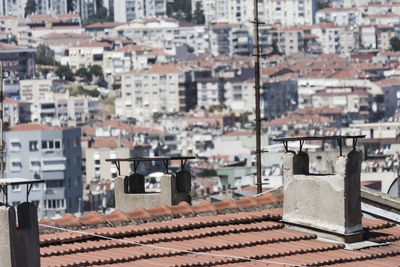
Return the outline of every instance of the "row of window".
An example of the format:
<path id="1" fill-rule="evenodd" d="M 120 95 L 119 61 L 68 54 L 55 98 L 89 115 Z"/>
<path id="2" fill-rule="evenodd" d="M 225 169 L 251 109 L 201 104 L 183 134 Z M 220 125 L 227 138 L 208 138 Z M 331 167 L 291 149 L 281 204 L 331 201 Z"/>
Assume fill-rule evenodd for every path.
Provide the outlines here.
<path id="1" fill-rule="evenodd" d="M 41 143 L 41 149 L 44 150 L 61 150 L 63 147 L 62 141 L 57 139 L 55 140 L 42 140 Z M 22 147 L 22 146 L 20 141 L 11 141 L 10 146 L 11 144 L 11 146 L 10 150 L 16 152 L 20 151 Z M 29 151 L 38 151 L 39 149 L 39 142 L 35 140 L 31 141 L 29 141 Z M 74 138 L 73 143 L 74 147 L 78 147 L 79 145 L 79 138 Z M 68 144 L 69 144 L 69 140 L 67 139 Z"/>

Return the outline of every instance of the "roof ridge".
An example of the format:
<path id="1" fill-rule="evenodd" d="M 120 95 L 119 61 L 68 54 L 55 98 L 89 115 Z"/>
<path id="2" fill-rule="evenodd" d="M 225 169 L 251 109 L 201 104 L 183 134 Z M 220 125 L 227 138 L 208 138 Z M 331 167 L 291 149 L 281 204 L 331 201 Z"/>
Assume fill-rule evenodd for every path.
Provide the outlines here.
<path id="1" fill-rule="evenodd" d="M 68 227 L 73 228 L 85 226 L 88 228 L 96 228 L 115 225 L 122 225 L 131 223 L 142 224 L 142 223 L 179 218 L 199 216 L 235 213 L 243 211 L 250 211 L 280 207 L 283 200 L 283 193 L 280 192 L 276 194 L 269 192 L 256 198 L 247 196 L 235 201 L 229 198 L 213 203 L 205 199 L 200 203 L 196 205 L 190 205 L 186 202 L 182 202 L 177 205 L 169 206 L 163 203 L 161 203 L 151 209 L 147 209 L 139 207 L 130 212 L 124 212 L 120 210 L 115 210 L 110 214 L 103 215 L 96 211 L 91 211 L 84 215 L 78 218 L 70 213 L 66 213 L 62 218 L 56 219 L 52 219 L 48 217 L 43 217 L 38 223 L 45 225 Z M 280 218 L 280 213 L 275 212 L 273 218 Z M 41 234 L 49 233 L 41 227 Z"/>

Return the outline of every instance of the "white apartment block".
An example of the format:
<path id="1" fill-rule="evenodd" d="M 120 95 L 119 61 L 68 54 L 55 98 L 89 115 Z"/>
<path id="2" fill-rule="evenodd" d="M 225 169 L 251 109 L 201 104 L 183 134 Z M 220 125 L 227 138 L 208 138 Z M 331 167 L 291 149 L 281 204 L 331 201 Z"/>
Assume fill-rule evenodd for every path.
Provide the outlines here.
<path id="1" fill-rule="evenodd" d="M 67 13 L 67 0 L 36 0 L 36 14 L 52 14 L 50 13 L 59 14 Z M 4 1 L 0 1 L 0 15 L 5 16 L 12 16 L 21 19 L 25 18 L 25 9 L 27 0 L 6 0 Z"/>
<path id="2" fill-rule="evenodd" d="M 72 71 L 75 71 L 82 67 L 88 68 L 89 66 L 96 65 L 103 65 L 103 56 L 104 52 L 110 49 L 111 45 L 104 43 L 93 41 L 94 42 L 83 43 L 76 45 L 70 47 L 67 51 L 67 56 L 61 57 L 61 65 L 69 65 Z"/>
<path id="3" fill-rule="evenodd" d="M 350 55 L 352 51 L 357 51 L 359 47 L 359 31 L 357 26 L 339 26 L 331 24 L 319 24 L 314 26 L 311 31 L 313 35 L 314 34 L 318 36 L 318 42 L 320 43 L 323 53 L 328 54 L 333 54 Z"/>
<path id="4" fill-rule="evenodd" d="M 254 20 L 253 13 L 253 0 L 192 0 L 192 12 L 195 12 L 196 2 L 201 2 L 205 18 L 206 24 L 217 23 L 240 23 Z"/>
<path id="5" fill-rule="evenodd" d="M 194 50 L 194 54 L 198 54 L 207 53 L 209 50 L 209 37 L 207 29 L 205 26 L 201 26 L 184 23 L 181 23 L 173 19 L 167 18 L 163 19 L 141 20 L 133 21 L 127 24 L 118 26 L 110 30 L 110 36 L 117 37 L 122 35 L 124 37 L 133 40 L 138 43 L 161 49 L 172 55 L 176 55 L 176 47 L 186 45 L 191 46 Z"/>
<path id="6" fill-rule="evenodd" d="M 112 138 L 96 138 L 93 143 L 91 147 L 85 149 L 85 155 L 86 183 L 89 184 L 94 181 L 110 181 L 118 176 L 118 172 L 116 166 L 110 162 L 106 162 L 105 159 L 122 158 L 126 158 L 131 157 L 130 149 L 128 147 L 124 147 L 118 146 L 116 139 Z M 131 168 L 129 163 L 125 162 L 121 164 L 121 173 L 130 173 L 132 169 Z"/>
<path id="7" fill-rule="evenodd" d="M 228 110 L 235 112 L 254 112 L 255 104 L 255 100 L 254 79 L 249 79 L 247 80 L 231 80 L 226 82 L 224 86 L 225 92 L 225 105 Z"/>
<path id="8" fill-rule="evenodd" d="M 137 71 L 132 71 L 121 75 L 121 98 L 117 98 L 115 103 L 116 115 L 122 118 L 135 118 L 141 121 L 150 120 L 153 113 L 159 112 L 164 113 L 173 113 L 181 111 L 185 106 L 185 72 L 172 64 L 166 64 L 162 65 L 156 64 L 147 70 Z"/>
<path id="9" fill-rule="evenodd" d="M 360 24 L 362 19 L 362 13 L 359 9 L 353 8 L 346 8 L 340 9 L 326 8 L 328 9 L 323 9 L 316 12 L 316 23 L 331 22 L 335 24 L 336 25 L 347 25 Z"/>
<path id="10" fill-rule="evenodd" d="M 167 0 L 114 0 L 114 22 L 128 22 L 133 20 L 149 18 L 166 17 L 166 6 Z"/>
<path id="11" fill-rule="evenodd" d="M 259 19 L 267 24 L 281 25 L 286 26 L 311 25 L 314 23 L 314 19 L 317 8 L 317 0 L 259 0 L 259 13 L 260 11 L 262 16 Z"/>
<path id="12" fill-rule="evenodd" d="M 238 55 L 247 56 L 251 55 L 252 47 L 252 39 L 250 34 L 249 29 L 246 25 L 240 24 L 216 24 L 212 25 L 210 33 L 210 47 L 212 55 L 225 55 L 229 56 Z"/>
<path id="13" fill-rule="evenodd" d="M 56 83 L 51 80 L 20 80 L 20 94 L 21 100 L 26 102 L 31 103 L 30 116 L 30 121 L 40 123 L 50 123 L 56 125 L 65 125 L 70 120 L 78 123 L 87 121 L 99 111 L 98 103 L 98 99 L 86 97 L 70 97 L 68 91 L 64 91 L 61 83 Z"/>
<path id="14" fill-rule="evenodd" d="M 300 27 L 279 27 L 272 30 L 272 39 L 277 45 L 280 52 L 285 55 L 288 56 L 304 51 L 304 38 L 303 29 Z"/>
<path id="15" fill-rule="evenodd" d="M 360 26 L 360 39 L 362 47 L 368 49 L 378 49 L 382 51 L 386 51 L 391 49 L 390 39 L 396 36 L 395 29 L 393 26 L 387 25 L 368 25 L 364 26 Z"/>
<path id="16" fill-rule="evenodd" d="M 223 88 L 223 80 L 218 78 L 199 78 L 201 79 L 196 79 L 197 85 L 197 106 L 200 107 L 207 107 L 219 105 L 223 104 L 224 93 Z"/>
<path id="17" fill-rule="evenodd" d="M 396 26 L 400 25 L 400 15 L 394 14 L 377 14 L 379 15 L 374 15 L 364 16 L 362 20 L 362 24 L 365 25 L 381 25 L 392 26 Z"/>

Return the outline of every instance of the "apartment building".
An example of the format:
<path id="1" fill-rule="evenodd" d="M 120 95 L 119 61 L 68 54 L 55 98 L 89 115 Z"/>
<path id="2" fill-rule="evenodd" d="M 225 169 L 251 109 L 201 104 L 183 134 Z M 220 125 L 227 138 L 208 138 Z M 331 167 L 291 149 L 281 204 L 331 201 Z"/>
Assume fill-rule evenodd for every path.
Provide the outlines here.
<path id="1" fill-rule="evenodd" d="M 357 26 L 341 26 L 335 25 L 331 23 L 325 23 L 323 24 L 317 24 L 312 28 L 311 33 L 318 36 L 317 40 L 321 47 L 323 53 L 328 54 L 333 54 L 350 55 L 352 51 L 357 51 L 359 48 L 359 30 Z"/>
<path id="2" fill-rule="evenodd" d="M 268 24 L 287 26 L 310 25 L 314 24 L 315 15 L 317 8 L 317 0 L 262 0 L 259 3 L 259 9 L 263 16 L 260 16 L 260 20 Z"/>
<path id="3" fill-rule="evenodd" d="M 90 142 L 90 146 L 87 148 L 85 148 L 85 163 L 86 179 L 85 183 L 89 184 L 94 181 L 110 181 L 118 176 L 118 172 L 116 166 L 110 162 L 106 162 L 105 159 L 122 158 L 128 158 L 133 156 L 129 147 L 122 146 L 121 141 L 116 138 L 109 137 L 111 138 L 95 138 Z M 121 173 L 131 173 L 132 169 L 131 167 L 131 163 L 127 162 L 122 162 L 120 168 L 121 166 Z"/>
<path id="4" fill-rule="evenodd" d="M 0 60 L 2 63 L 4 69 L 10 71 L 10 78 L 16 80 L 25 78 L 25 79 L 34 77 L 35 71 L 35 49 L 26 47 L 8 44 L 0 43 Z"/>
<path id="5" fill-rule="evenodd" d="M 251 55 L 252 47 L 252 39 L 248 27 L 242 24 L 228 24 L 224 23 L 222 24 L 212 24 L 210 32 L 210 50 L 213 55 L 224 55 L 231 56 L 236 55 L 247 56 Z"/>
<path id="6" fill-rule="evenodd" d="M 156 19 L 147 19 L 131 21 L 130 23 L 121 25 L 111 29 L 109 35 L 115 37 L 120 37 L 122 36 L 128 39 L 133 40 L 138 43 L 156 48 L 161 49 L 172 55 L 176 55 L 176 47 L 183 46 L 187 46 L 192 48 L 195 55 L 209 52 L 209 39 L 207 27 L 202 25 L 196 25 L 184 22 L 180 22 L 172 18 L 158 18 Z"/>
<path id="7" fill-rule="evenodd" d="M 104 52 L 111 49 L 111 45 L 103 42 L 91 41 L 93 42 L 83 43 L 73 46 L 66 50 L 67 56 L 61 58 L 61 65 L 69 65 L 72 71 L 75 71 L 82 67 L 88 68 L 93 65 L 103 65 L 103 56 Z"/>
<path id="8" fill-rule="evenodd" d="M 279 52 L 287 56 L 299 53 L 304 51 L 304 35 L 303 28 L 299 27 L 278 27 L 273 29 L 272 30 L 272 42 L 276 44 Z"/>
<path id="9" fill-rule="evenodd" d="M 31 104 L 30 116 L 31 115 L 30 121 L 40 123 L 45 123 L 57 125 L 64 125 L 69 121 L 74 121 L 78 123 L 83 123 L 97 115 L 99 108 L 98 99 L 89 97 L 71 97 L 68 91 L 66 91 L 60 81 L 48 80 L 20 80 L 20 99 Z"/>
<path id="10" fill-rule="evenodd" d="M 296 80 L 286 78 L 281 80 L 277 79 L 271 79 L 263 83 L 263 89 L 261 97 L 261 117 L 270 120 L 281 117 L 284 115 L 288 114 L 288 112 L 296 110 L 298 106 L 298 86 Z"/>
<path id="11" fill-rule="evenodd" d="M 332 22 L 336 25 L 352 25 L 356 24 L 357 25 L 361 23 L 362 19 L 362 14 L 361 10 L 354 8 L 325 8 L 327 9 L 318 10 L 316 13 L 316 23 Z"/>
<path id="12" fill-rule="evenodd" d="M 228 79 L 224 85 L 224 93 L 225 101 L 224 101 L 226 108 L 230 111 L 241 113 L 244 112 L 253 112 L 255 107 L 255 99 L 254 80 L 253 78 L 243 77 L 244 78 Z"/>
<path id="13" fill-rule="evenodd" d="M 62 215 L 66 213 L 74 213 L 81 210 L 82 202 L 82 165 L 80 139 L 81 131 L 79 128 L 57 128 L 49 127 L 37 124 L 21 124 L 11 127 L 5 134 L 5 139 L 7 155 L 6 160 L 5 177 L 10 178 L 39 179 L 45 180 L 45 184 L 39 184 L 33 185 L 30 195 L 30 199 L 38 208 L 38 217 Z M 21 185 L 16 185 L 11 188 L 8 195 L 9 203 L 15 207 L 26 200 L 26 188 Z"/>
<path id="14" fill-rule="evenodd" d="M 114 0 L 114 22 L 127 22 L 138 19 L 164 17 L 166 16 L 166 10 L 167 0 Z"/>
<path id="15" fill-rule="evenodd" d="M 147 69 L 137 71 L 135 70 L 121 75 L 121 98 L 116 99 L 115 105 L 116 107 L 116 115 L 125 118 L 135 118 L 138 120 L 149 120 L 153 113 L 159 112 L 164 113 L 173 113 L 185 110 L 186 106 L 185 87 L 185 72 L 173 64 L 156 64 Z"/>
<path id="16" fill-rule="evenodd" d="M 197 107 L 207 107 L 221 105 L 224 103 L 224 80 L 219 78 L 215 78 L 209 77 L 211 78 L 202 78 L 196 79 L 197 87 Z"/>
<path id="17" fill-rule="evenodd" d="M 31 103 L 24 101 L 19 100 L 10 98 L 5 98 L 3 102 L 3 122 L 9 126 L 11 127 L 17 124 L 22 123 L 26 123 L 31 121 Z"/>

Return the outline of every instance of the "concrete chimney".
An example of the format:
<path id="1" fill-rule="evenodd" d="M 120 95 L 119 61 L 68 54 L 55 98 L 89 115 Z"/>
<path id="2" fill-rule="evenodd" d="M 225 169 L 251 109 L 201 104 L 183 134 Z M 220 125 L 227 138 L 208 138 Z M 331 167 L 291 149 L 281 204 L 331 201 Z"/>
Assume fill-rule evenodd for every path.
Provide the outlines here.
<path id="1" fill-rule="evenodd" d="M 160 193 L 146 193 L 144 185 L 144 176 L 136 173 L 130 176 L 123 177 L 121 176 L 114 179 L 115 201 L 116 209 L 119 209 L 125 212 L 129 212 L 139 207 L 143 207 L 146 209 L 154 208 L 157 204 L 162 203 L 169 205 L 176 205 L 183 201 L 190 203 L 191 201 L 189 193 L 191 188 L 191 175 L 189 171 L 181 170 L 175 175 L 168 173 L 164 174 L 160 179 L 161 191 Z"/>
<path id="2" fill-rule="evenodd" d="M 16 217 L 14 208 L 4 205 L 0 207 L 0 251 L 1 267 L 40 267 L 40 255 L 39 236 L 37 212 L 36 206 L 31 203 L 25 202 L 17 206 L 18 214 L 18 228 L 16 225 Z"/>
<path id="3" fill-rule="evenodd" d="M 320 236 L 348 243 L 362 241 L 362 234 L 360 184 L 360 175 L 362 158 L 360 152 L 352 151 L 346 156 L 337 156 L 336 163 L 336 174 L 325 175 L 309 174 L 309 158 L 307 153 L 303 152 L 296 154 L 289 152 L 285 153 L 283 166 L 284 170 L 284 210 L 283 219 L 289 228 L 294 228 L 298 230 L 315 233 Z"/>

